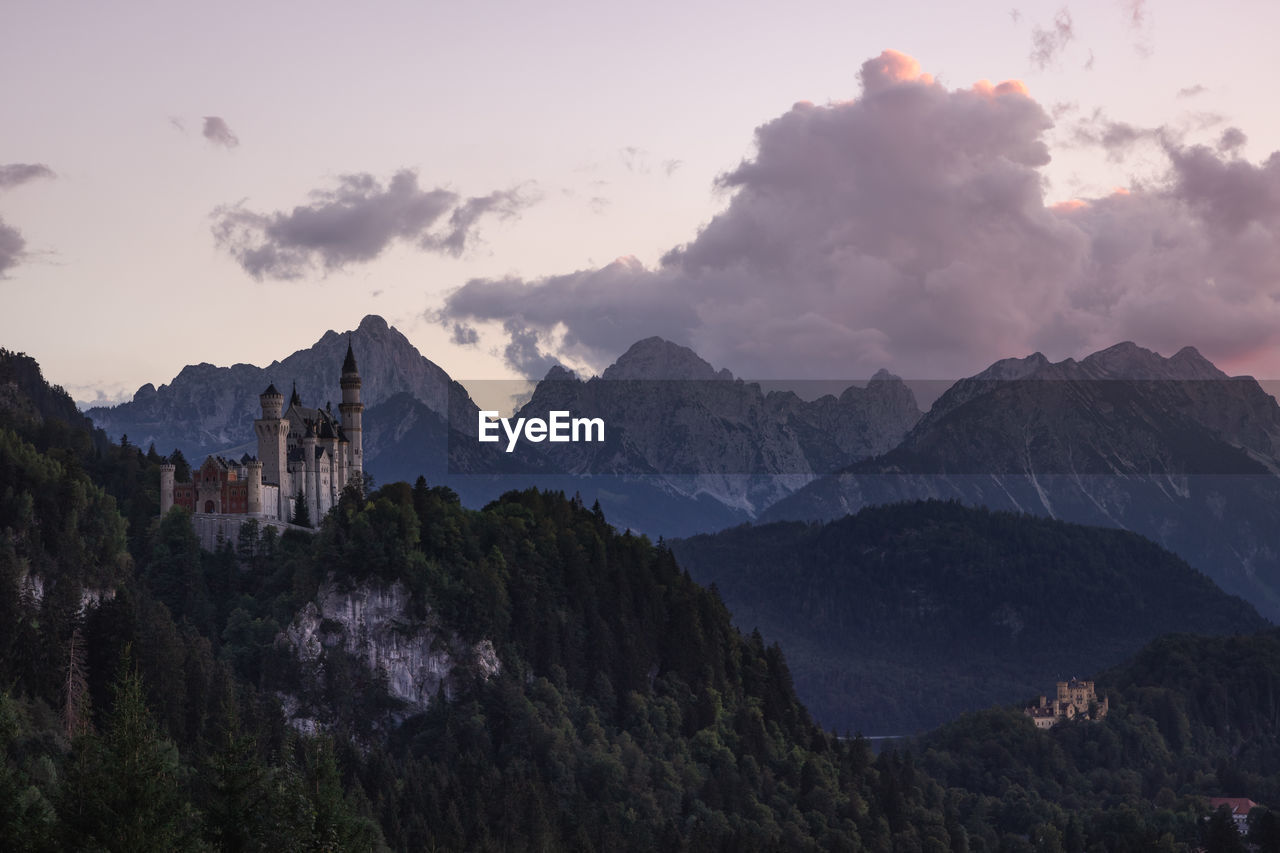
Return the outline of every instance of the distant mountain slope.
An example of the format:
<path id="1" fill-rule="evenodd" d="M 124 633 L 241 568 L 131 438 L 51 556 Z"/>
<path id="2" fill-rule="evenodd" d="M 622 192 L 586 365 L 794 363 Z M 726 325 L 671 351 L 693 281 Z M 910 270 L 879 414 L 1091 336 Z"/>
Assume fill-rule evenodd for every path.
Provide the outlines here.
<path id="1" fill-rule="evenodd" d="M 1041 355 L 1003 361 L 949 389 L 895 450 L 817 481 L 768 509 L 763 520 L 834 518 L 868 505 L 935 497 L 1138 531 L 1185 558 L 1228 590 L 1251 601 L 1268 618 L 1280 618 L 1280 488 L 1276 451 L 1280 444 L 1280 406 L 1249 377 L 1229 378 L 1189 347 L 1168 359 L 1130 344 L 1121 344 L 1082 360 L 1051 363 Z"/>
<path id="2" fill-rule="evenodd" d="M 913 395 L 901 380 L 881 370 L 865 387 L 849 386 L 837 397 L 829 394 L 808 402 L 791 392 L 764 392 L 759 385 L 736 380 L 727 370 L 716 370 L 691 350 L 654 336 L 635 343 L 599 376 L 583 381 L 561 368 L 552 369 L 518 414 L 544 418 L 549 410 L 566 410 L 582 416 L 599 417 L 609 426 L 605 444 L 571 443 L 543 446 L 555 469 L 568 473 L 629 474 L 655 478 L 664 488 L 691 497 L 706 495 L 751 516 L 821 474 L 886 451 L 896 445 L 921 416 Z"/>
<path id="3" fill-rule="evenodd" d="M 204 455 L 236 448 L 248 449 L 254 441 L 253 420 L 260 416 L 259 394 L 272 382 L 287 395 L 295 381 L 303 403 L 313 406 L 340 400 L 339 373 L 350 338 L 362 380 L 362 400 L 368 408 L 404 391 L 439 413 L 447 412 L 451 380 L 445 371 L 420 354 L 402 334 L 376 315 L 368 315 L 352 333 L 326 332 L 313 346 L 263 368 L 246 364 L 218 368 L 210 364 L 188 365 L 170 383 L 156 388 L 148 383 L 138 390 L 132 401 L 115 407 L 90 409 L 85 413 L 114 438 L 126 433 L 132 442 L 145 447 L 153 442 L 162 453 L 178 448 L 191 460 L 201 460 Z M 366 457 L 376 456 L 377 445 L 366 447 Z"/>
<path id="4" fill-rule="evenodd" d="M 1136 534 L 969 508 L 954 503 L 918 502 L 875 508 L 821 526 L 793 522 L 739 528 L 679 541 L 672 547 L 679 560 L 701 584 L 715 584 L 741 629 L 759 628 L 767 641 L 779 641 L 790 660 L 799 694 L 823 724 L 870 734 L 910 733 L 937 725 L 963 711 L 1019 700 L 1045 691 L 1053 682 L 1117 663 L 1155 637 L 1173 631 L 1225 634 L 1257 630 L 1267 624 L 1248 603 L 1227 595 L 1180 559 Z"/>

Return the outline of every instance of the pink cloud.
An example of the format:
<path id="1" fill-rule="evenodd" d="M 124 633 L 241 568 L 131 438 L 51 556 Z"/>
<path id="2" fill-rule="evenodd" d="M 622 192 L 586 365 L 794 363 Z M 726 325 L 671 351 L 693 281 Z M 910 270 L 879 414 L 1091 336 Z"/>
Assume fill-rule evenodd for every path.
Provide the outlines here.
<path id="1" fill-rule="evenodd" d="M 860 96 L 824 107 L 802 102 L 757 129 L 755 153 L 718 179 L 731 194 L 726 208 L 652 270 L 630 261 L 538 280 L 473 280 L 449 296 L 441 316 L 448 322 L 501 322 L 519 343 L 511 363 L 533 370 L 555 356 L 602 366 L 633 341 L 656 333 L 693 347 L 712 362 L 758 378 L 869 375 L 881 366 L 918 378 L 949 378 L 974 371 L 999 358 L 1041 350 L 1057 357 L 1081 355 L 1127 338 L 1168 353 L 1189 345 L 1229 364 L 1257 358 L 1280 345 L 1280 153 L 1256 165 L 1214 148 L 1185 145 L 1171 135 L 1148 136 L 1169 163 L 1164 179 L 1105 196 L 1049 205 L 1044 196 L 1050 115 L 1017 80 L 948 90 L 905 54 L 888 51 L 862 65 Z"/>

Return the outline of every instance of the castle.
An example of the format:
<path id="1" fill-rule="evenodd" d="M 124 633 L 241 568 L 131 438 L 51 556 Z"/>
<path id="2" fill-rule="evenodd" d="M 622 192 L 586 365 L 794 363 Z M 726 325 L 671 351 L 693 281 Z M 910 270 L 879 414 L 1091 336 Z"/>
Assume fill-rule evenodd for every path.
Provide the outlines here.
<path id="1" fill-rule="evenodd" d="M 272 383 L 259 397 L 263 417 L 254 421 L 258 447 L 257 458 L 246 456 L 237 462 L 211 456 L 193 473 L 191 483 L 175 483 L 175 465 L 161 465 L 161 515 L 175 505 L 189 509 L 203 540 L 217 534 L 234 540 L 233 526 L 217 521 L 232 521 L 237 531 L 239 523 L 251 517 L 279 525 L 296 520 L 302 507 L 309 522 L 316 525 L 335 504 L 348 484 L 362 482 L 363 472 L 361 382 L 350 341 L 340 376 L 341 400 L 338 419 L 329 408 L 304 408 L 295 387 L 286 410 L 283 396 Z"/>
<path id="2" fill-rule="evenodd" d="M 1031 717 L 1037 728 L 1044 729 L 1050 728 L 1063 720 L 1081 719 L 1102 720 L 1109 711 L 1109 702 L 1107 698 L 1098 699 L 1093 681 L 1081 681 L 1073 679 L 1068 682 L 1057 682 L 1057 697 L 1051 703 L 1046 696 L 1040 696 L 1038 705 L 1032 705 L 1025 708 L 1024 712 Z"/>

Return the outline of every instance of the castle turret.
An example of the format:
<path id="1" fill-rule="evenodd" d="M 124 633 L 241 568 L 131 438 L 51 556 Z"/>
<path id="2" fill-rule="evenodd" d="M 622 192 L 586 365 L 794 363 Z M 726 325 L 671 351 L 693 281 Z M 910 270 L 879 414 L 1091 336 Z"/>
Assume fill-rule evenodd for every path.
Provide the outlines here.
<path id="1" fill-rule="evenodd" d="M 336 506 L 339 495 L 339 483 L 338 445 L 337 434 L 326 412 L 326 417 L 321 421 L 318 437 L 318 443 L 324 450 L 327 457 L 326 464 L 322 473 L 327 480 L 327 484 L 324 489 L 324 500 L 326 508 Z"/>
<path id="2" fill-rule="evenodd" d="M 289 420 L 282 418 L 284 396 L 271 384 L 260 397 L 263 417 L 255 421 L 255 430 L 258 440 L 258 458 L 261 462 L 263 482 L 278 485 L 278 498 L 277 517 L 287 518 L 288 507 L 284 502 L 292 495 L 287 468 L 287 441 L 289 430 Z"/>
<path id="3" fill-rule="evenodd" d="M 247 475 L 247 494 L 246 511 L 250 514 L 259 515 L 263 513 L 262 490 L 262 480 L 263 462 L 255 460 L 251 460 L 246 463 Z"/>
<path id="4" fill-rule="evenodd" d="M 302 440 L 303 462 L 303 474 L 304 482 L 303 489 L 310 519 L 313 526 L 318 526 L 321 516 L 321 509 L 319 499 L 319 475 L 316 454 L 317 439 L 312 424 L 307 422 L 306 431 Z"/>
<path id="5" fill-rule="evenodd" d="M 360 402 L 361 380 L 358 371 L 350 339 L 348 349 L 342 368 L 341 379 L 342 401 L 339 407 L 341 416 L 343 432 L 350 444 L 350 457 L 347 476 L 349 480 L 360 478 L 363 473 L 362 429 L 361 424 L 364 405 Z"/>
<path id="6" fill-rule="evenodd" d="M 275 387 L 273 383 L 260 395 L 260 401 L 263 419 L 277 419 L 281 417 L 283 412 L 283 396 Z"/>
<path id="7" fill-rule="evenodd" d="M 167 462 L 160 465 L 160 504 L 161 516 L 165 516 L 174 504 L 175 465 Z"/>

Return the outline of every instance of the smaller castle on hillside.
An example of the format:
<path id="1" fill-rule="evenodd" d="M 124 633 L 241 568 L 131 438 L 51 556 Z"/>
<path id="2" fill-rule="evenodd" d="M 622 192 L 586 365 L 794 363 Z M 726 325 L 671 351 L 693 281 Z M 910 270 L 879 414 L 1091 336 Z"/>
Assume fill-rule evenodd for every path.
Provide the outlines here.
<path id="1" fill-rule="evenodd" d="M 1103 719 L 1109 711 L 1109 702 L 1107 698 L 1098 699 L 1094 682 L 1073 679 L 1065 682 L 1057 682 L 1057 697 L 1052 701 L 1042 694 L 1039 698 L 1039 703 L 1025 708 L 1024 712 L 1031 717 L 1037 728 L 1047 729 L 1065 720 L 1084 719 L 1095 721 Z"/>
<path id="2" fill-rule="evenodd" d="M 317 524 L 338 501 L 346 486 L 363 478 L 361 381 L 350 341 L 340 375 L 341 401 L 337 418 L 330 407 L 319 408 L 303 407 L 295 386 L 286 410 L 283 396 L 272 383 L 259 397 L 263 417 L 253 422 L 258 442 L 258 457 L 244 456 L 238 462 L 211 455 L 192 474 L 191 483 L 175 483 L 175 465 L 161 465 L 161 515 L 177 504 L 191 512 L 197 532 L 210 548 L 216 536 L 235 541 L 241 523 L 251 518 L 280 527 L 297 519 L 302 508 L 312 524 Z"/>

